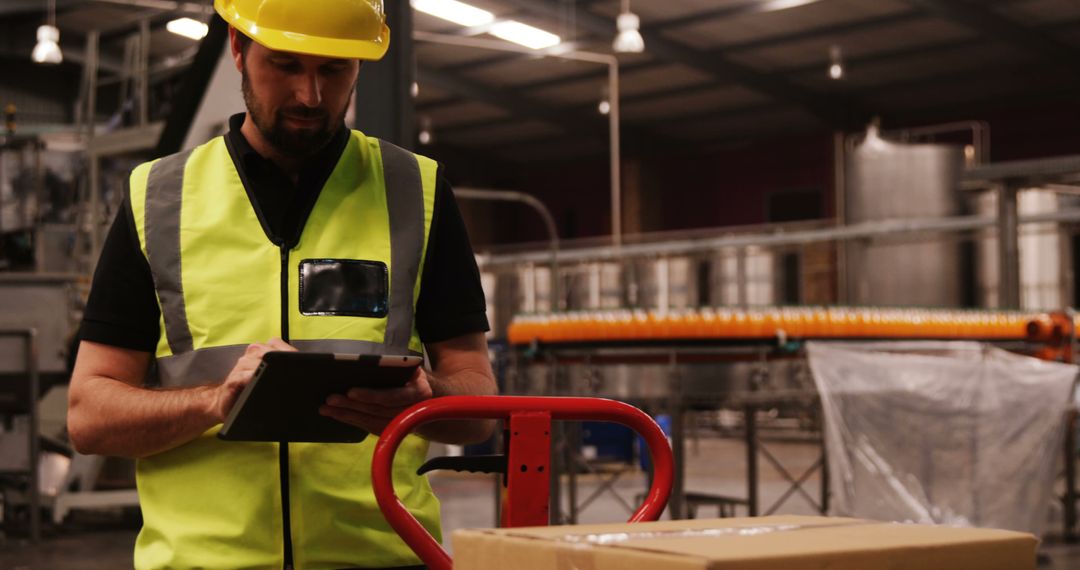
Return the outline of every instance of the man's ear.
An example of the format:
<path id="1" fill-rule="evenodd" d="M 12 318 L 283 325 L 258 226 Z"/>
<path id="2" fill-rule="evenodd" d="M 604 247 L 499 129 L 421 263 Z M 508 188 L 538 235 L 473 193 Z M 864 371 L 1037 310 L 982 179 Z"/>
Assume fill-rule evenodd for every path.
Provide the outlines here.
<path id="1" fill-rule="evenodd" d="M 239 37 L 239 33 L 233 26 L 229 26 L 229 38 L 232 55 L 237 71 L 243 72 L 243 51 Z"/>

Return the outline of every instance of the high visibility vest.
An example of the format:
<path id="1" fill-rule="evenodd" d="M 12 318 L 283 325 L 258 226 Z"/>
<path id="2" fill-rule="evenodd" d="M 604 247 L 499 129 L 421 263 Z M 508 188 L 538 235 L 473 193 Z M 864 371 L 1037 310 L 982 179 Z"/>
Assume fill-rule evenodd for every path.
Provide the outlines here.
<path id="1" fill-rule="evenodd" d="M 163 389 L 222 382 L 247 345 L 280 335 L 302 351 L 421 355 L 422 347 L 413 320 L 433 211 L 437 163 L 355 131 L 325 184 L 293 249 L 272 242 L 247 194 L 223 136 L 194 149 L 138 166 L 130 176 L 131 207 L 142 251 L 150 265 L 161 312 L 160 337 L 155 356 Z M 136 568 L 282 568 L 288 542 L 295 568 L 393 567 L 420 563 L 383 518 L 371 491 L 370 468 L 376 437 L 354 444 L 225 442 L 215 437 L 220 425 L 181 446 L 137 461 L 137 482 L 144 523 L 135 545 Z M 383 317 L 303 314 L 298 299 L 300 261 L 326 259 L 368 260 L 388 267 L 389 308 Z M 427 454 L 427 442 L 411 435 L 396 456 L 394 476 L 397 495 L 435 536 L 439 536 L 439 506 L 426 479 L 415 474 Z"/>

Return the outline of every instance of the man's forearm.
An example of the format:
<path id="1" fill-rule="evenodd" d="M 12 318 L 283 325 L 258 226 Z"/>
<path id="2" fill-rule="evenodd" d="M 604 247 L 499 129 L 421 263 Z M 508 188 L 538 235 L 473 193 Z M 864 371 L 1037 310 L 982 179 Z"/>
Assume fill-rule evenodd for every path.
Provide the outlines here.
<path id="1" fill-rule="evenodd" d="M 174 390 L 153 390 L 129 385 L 110 378 L 97 376 L 80 379 L 78 392 L 72 394 L 68 418 L 68 428 L 73 445 L 79 453 L 132 457 L 144 457 L 176 447 L 194 439 L 219 422 L 214 414 L 214 387 L 208 386 Z"/>
<path id="2" fill-rule="evenodd" d="M 432 373 L 428 375 L 434 397 L 447 396 L 484 396 L 497 394 L 495 382 L 487 371 L 466 369 L 458 371 L 451 375 L 440 376 Z M 447 420 L 426 424 L 418 429 L 418 433 L 426 439 L 451 444 L 479 443 L 487 439 L 495 428 L 495 420 Z"/>

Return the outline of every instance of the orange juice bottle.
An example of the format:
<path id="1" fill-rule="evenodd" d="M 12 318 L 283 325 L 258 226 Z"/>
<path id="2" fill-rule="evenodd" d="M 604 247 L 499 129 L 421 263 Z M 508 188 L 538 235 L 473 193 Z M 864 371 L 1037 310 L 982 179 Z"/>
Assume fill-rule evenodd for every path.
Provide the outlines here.
<path id="1" fill-rule="evenodd" d="M 717 331 L 717 316 L 715 311 L 710 307 L 705 307 L 695 311 L 697 316 L 692 333 L 692 338 L 715 338 Z"/>
<path id="2" fill-rule="evenodd" d="M 730 308 L 724 307 L 720 307 L 715 310 L 715 323 L 711 332 L 711 336 L 715 338 L 732 338 L 737 336 L 734 312 Z"/>

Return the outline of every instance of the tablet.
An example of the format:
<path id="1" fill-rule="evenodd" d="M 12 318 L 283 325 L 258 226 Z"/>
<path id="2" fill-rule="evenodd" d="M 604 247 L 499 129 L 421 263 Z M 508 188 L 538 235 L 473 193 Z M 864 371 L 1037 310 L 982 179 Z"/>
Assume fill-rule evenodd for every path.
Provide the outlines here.
<path id="1" fill-rule="evenodd" d="M 331 394 L 344 394 L 351 388 L 391 389 L 405 385 L 423 360 L 417 356 L 389 356 L 275 351 L 266 353 L 252 380 L 241 393 L 218 434 L 219 439 L 233 441 L 302 442 L 360 442 L 367 436 L 367 431 L 319 414 L 319 409 Z"/>

